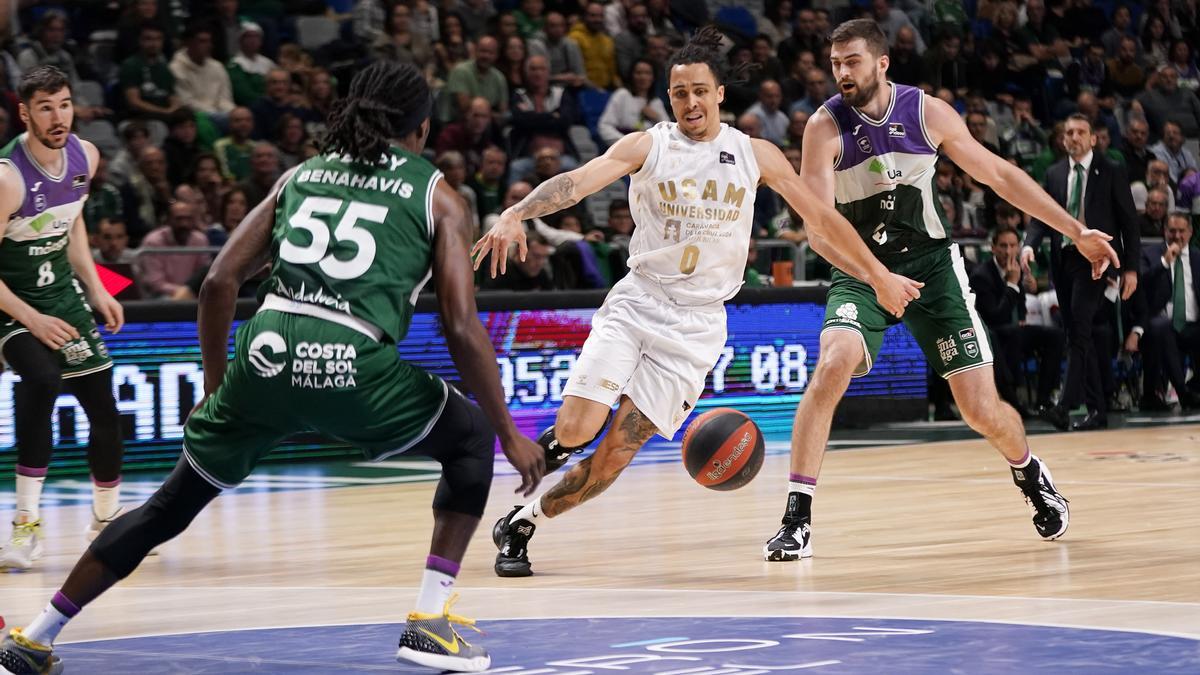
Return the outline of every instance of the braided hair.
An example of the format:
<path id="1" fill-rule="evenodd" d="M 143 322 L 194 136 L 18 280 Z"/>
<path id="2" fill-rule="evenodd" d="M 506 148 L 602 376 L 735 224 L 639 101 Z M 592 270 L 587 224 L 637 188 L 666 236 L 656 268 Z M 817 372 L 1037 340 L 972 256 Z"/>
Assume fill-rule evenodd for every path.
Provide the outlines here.
<path id="1" fill-rule="evenodd" d="M 337 102 L 330 114 L 322 147 L 323 152 L 345 154 L 357 161 L 371 163 L 378 161 L 389 145 L 389 140 L 402 138 L 416 131 L 429 116 L 432 105 L 431 92 L 421 72 L 410 64 L 380 59 L 356 74 L 351 82 L 347 97 Z"/>
<path id="2" fill-rule="evenodd" d="M 667 73 L 677 65 L 704 64 L 708 66 L 718 86 L 729 84 L 737 84 L 745 82 L 749 70 L 757 65 L 747 62 L 731 68 L 721 50 L 721 44 L 724 36 L 715 25 L 707 25 L 696 31 L 684 46 L 677 50 L 668 62 Z"/>

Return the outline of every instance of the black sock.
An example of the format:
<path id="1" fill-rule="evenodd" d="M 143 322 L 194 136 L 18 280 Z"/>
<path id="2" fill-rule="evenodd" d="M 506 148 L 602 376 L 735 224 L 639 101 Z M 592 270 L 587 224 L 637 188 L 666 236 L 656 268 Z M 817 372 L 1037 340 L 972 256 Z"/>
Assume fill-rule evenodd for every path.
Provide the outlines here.
<path id="1" fill-rule="evenodd" d="M 800 492 L 793 491 L 788 493 L 788 499 L 783 520 L 784 523 L 792 523 L 796 522 L 807 523 L 811 523 L 811 515 L 812 495 L 808 495 Z"/>

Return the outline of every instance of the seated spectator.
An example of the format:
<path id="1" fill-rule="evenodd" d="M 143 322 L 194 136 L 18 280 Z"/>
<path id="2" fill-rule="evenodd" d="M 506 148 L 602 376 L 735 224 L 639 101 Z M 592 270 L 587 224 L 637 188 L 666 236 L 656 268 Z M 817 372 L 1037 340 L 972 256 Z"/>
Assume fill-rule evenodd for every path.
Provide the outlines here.
<path id="1" fill-rule="evenodd" d="M 1168 61 L 1170 45 L 1163 19 L 1157 16 L 1148 15 L 1148 19 L 1143 27 L 1141 35 L 1142 58 L 1144 63 L 1151 69 L 1162 67 Z"/>
<path id="2" fill-rule="evenodd" d="M 240 188 L 235 186 L 224 193 L 220 204 L 219 219 L 219 224 L 227 237 L 233 233 L 247 215 L 252 205 L 247 198 L 246 193 Z"/>
<path id="3" fill-rule="evenodd" d="M 441 15 L 441 40 L 433 44 L 436 65 L 435 74 L 437 78 L 444 80 L 455 66 L 472 58 L 473 54 L 473 45 L 469 37 L 466 33 L 462 18 L 457 12 L 446 12 Z"/>
<path id="4" fill-rule="evenodd" d="M 895 43 L 889 50 L 890 64 L 887 72 L 889 81 L 915 86 L 923 80 L 924 63 L 917 51 L 917 32 L 910 26 L 903 26 L 897 31 Z"/>
<path id="5" fill-rule="evenodd" d="M 904 27 L 912 30 L 916 39 L 915 51 L 919 54 L 924 53 L 926 46 L 920 35 L 916 30 L 907 14 L 902 10 L 891 7 L 887 0 L 874 0 L 870 5 L 873 17 L 888 37 L 889 46 L 894 46 L 897 41 L 898 34 Z"/>
<path id="6" fill-rule="evenodd" d="M 971 136 L 981 145 L 994 154 L 999 155 L 1001 154 L 998 147 L 989 140 L 989 118 L 984 112 L 968 112 L 965 118 L 966 125 Z"/>
<path id="7" fill-rule="evenodd" d="M 457 11 L 462 17 L 466 33 L 472 40 L 486 32 L 489 23 L 497 13 L 492 0 L 466 0 L 458 4 Z"/>
<path id="8" fill-rule="evenodd" d="M 757 240 L 752 236 L 749 240 L 749 247 L 746 259 L 743 277 L 744 286 L 751 288 L 760 288 L 769 286 L 768 279 L 766 276 L 759 273 L 755 266 L 758 258 Z"/>
<path id="9" fill-rule="evenodd" d="M 789 117 L 779 109 L 782 103 L 782 92 L 778 83 L 772 80 L 764 80 L 760 86 L 758 96 L 758 101 L 747 109 L 746 113 L 756 115 L 760 120 L 761 137 L 777 145 L 783 145 L 787 136 Z"/>
<path id="10" fill-rule="evenodd" d="M 611 145 L 628 133 L 647 129 L 660 122 L 669 120 L 666 110 L 661 100 L 654 96 L 655 86 L 655 73 L 653 64 L 643 59 L 639 59 L 633 65 L 627 82 L 628 86 L 617 89 L 609 99 L 597 125 L 599 135 L 604 142 Z"/>
<path id="11" fill-rule="evenodd" d="M 1173 121 L 1167 121 L 1163 127 L 1162 139 L 1151 147 L 1151 150 L 1157 158 L 1167 163 L 1169 176 L 1172 183 L 1177 184 L 1184 172 L 1189 169 L 1195 170 L 1199 168 L 1196 157 L 1184 146 L 1184 135 L 1179 124 Z"/>
<path id="12" fill-rule="evenodd" d="M 792 209 L 790 205 L 786 205 L 784 209 L 769 222 L 765 232 L 765 237 L 773 239 L 780 239 L 797 244 L 807 241 L 807 233 L 802 219 L 799 214 Z"/>
<path id="13" fill-rule="evenodd" d="M 502 207 L 503 198 L 507 190 L 505 178 L 507 167 L 507 154 L 496 145 L 485 148 L 479 167 L 471 177 L 467 183 L 476 194 L 478 218 L 482 221 L 489 215 L 498 214 Z"/>
<path id="14" fill-rule="evenodd" d="M 193 111 L 183 106 L 169 117 L 169 134 L 162 145 L 166 156 L 168 179 L 172 185 L 177 185 L 185 181 L 194 164 L 196 158 L 201 152 L 197 139 L 197 127 Z"/>
<path id="15" fill-rule="evenodd" d="M 623 81 L 627 79 L 635 61 L 639 59 L 646 52 L 649 23 L 648 11 L 645 5 L 638 3 L 628 8 L 626 16 L 626 29 L 613 37 L 613 42 L 618 75 Z"/>
<path id="16" fill-rule="evenodd" d="M 530 163 L 528 159 L 543 149 L 553 150 L 559 157 L 563 170 L 570 170 L 578 166 L 577 154 L 569 134 L 570 126 L 580 123 L 581 117 L 578 107 L 573 98 L 560 85 L 551 85 L 549 79 L 549 65 L 545 57 L 533 56 L 528 59 L 526 65 L 526 87 L 514 90 L 510 107 L 511 117 L 510 147 L 515 158 L 512 168 L 514 175 L 520 177 L 527 171 Z"/>
<path id="17" fill-rule="evenodd" d="M 582 87 L 586 81 L 586 73 L 582 54 L 577 43 L 567 35 L 567 26 L 565 17 L 559 12 L 552 11 L 546 14 L 543 43 L 550 66 L 552 83 L 571 88 Z"/>
<path id="18" fill-rule="evenodd" d="M 236 55 L 229 60 L 227 68 L 234 101 L 238 106 L 250 106 L 265 94 L 265 78 L 270 71 L 279 67 L 271 59 L 261 54 L 263 39 L 263 31 L 258 24 L 248 21 L 240 24 Z"/>
<path id="19" fill-rule="evenodd" d="M 250 173 L 250 157 L 253 147 L 250 139 L 253 134 L 255 123 L 253 113 L 245 107 L 237 107 L 229 115 L 229 134 L 214 143 L 213 152 L 220 163 L 222 175 L 228 180 L 236 182 L 245 179 Z"/>
<path id="20" fill-rule="evenodd" d="M 1131 183 L 1131 192 L 1135 207 L 1139 213 L 1145 210 L 1149 191 L 1153 189 L 1161 189 L 1167 194 L 1167 213 L 1173 212 L 1175 208 L 1174 190 L 1170 182 L 1168 165 L 1164 160 L 1152 159 L 1147 166 L 1144 180 Z"/>
<path id="21" fill-rule="evenodd" d="M 1003 132 L 1000 139 L 1003 156 L 1014 161 L 1026 171 L 1030 171 L 1035 160 L 1047 144 L 1047 133 L 1042 128 L 1039 121 L 1033 116 L 1031 99 L 1025 95 L 1020 95 L 1014 98 L 1013 108 L 1014 124 Z"/>
<path id="22" fill-rule="evenodd" d="M 795 22 L 790 36 L 776 43 L 777 53 L 781 63 L 793 63 L 797 55 L 801 52 L 807 51 L 815 55 L 819 53 L 825 36 L 819 29 L 817 25 L 817 18 L 813 10 L 808 8 L 798 8 L 795 14 Z"/>
<path id="23" fill-rule="evenodd" d="M 487 290 L 499 290 L 521 292 L 555 289 L 554 276 L 550 264 L 550 257 L 555 251 L 538 232 L 529 232 L 527 236 L 527 252 L 524 260 L 520 259 L 514 246 L 509 253 L 508 272 L 493 279 L 489 274 L 483 275 L 482 289 Z"/>
<path id="24" fill-rule="evenodd" d="M 250 174 L 237 184 L 245 193 L 250 205 L 256 205 L 265 199 L 281 172 L 278 152 L 274 145 L 265 141 L 254 144 L 250 160 Z"/>
<path id="25" fill-rule="evenodd" d="M 1139 227 L 1142 238 L 1163 238 L 1167 222 L 1168 204 L 1168 191 L 1160 187 L 1156 187 L 1149 190 L 1146 198 L 1145 209 L 1139 216 Z"/>
<path id="26" fill-rule="evenodd" d="M 337 93 L 334 87 L 332 77 L 326 69 L 317 67 L 312 69 L 306 79 L 304 98 L 302 107 L 307 111 L 309 117 L 305 121 L 306 135 L 310 138 L 320 138 L 326 130 L 326 121 L 333 109 L 333 105 L 337 99 Z"/>
<path id="27" fill-rule="evenodd" d="M 435 164 L 442 173 L 447 184 L 454 188 L 466 203 L 471 217 L 472 233 L 472 242 L 480 237 L 480 221 L 478 215 L 478 207 L 476 197 L 472 188 L 466 184 L 467 173 L 465 161 L 461 153 L 454 151 L 448 151 L 439 155 L 436 159 Z"/>
<path id="28" fill-rule="evenodd" d="M 26 43 L 24 47 L 17 56 L 17 62 L 22 72 L 27 72 L 38 66 L 44 65 L 53 66 L 64 72 L 73 86 L 80 80 L 73 57 L 65 47 L 68 35 L 67 16 L 60 10 L 50 9 L 43 14 L 34 27 L 32 33 L 33 40 Z"/>
<path id="29" fill-rule="evenodd" d="M 825 72 L 819 68 L 811 68 L 805 75 L 805 94 L 803 98 L 793 103 L 790 108 L 790 113 L 799 110 L 811 115 L 824 104 L 828 97 L 828 78 Z"/>
<path id="30" fill-rule="evenodd" d="M 532 39 L 541 34 L 545 21 L 543 0 L 521 0 L 519 8 L 513 11 L 513 16 L 517 23 L 519 34 L 527 40 Z"/>
<path id="31" fill-rule="evenodd" d="M 1155 157 L 1148 147 L 1149 135 L 1149 127 L 1146 121 L 1139 117 L 1130 117 L 1126 122 L 1125 126 L 1124 141 L 1120 149 L 1124 158 L 1127 171 L 1127 175 L 1135 179 L 1146 175 L 1147 165 Z"/>
<path id="32" fill-rule="evenodd" d="M 792 0 L 767 0 L 764 5 L 761 17 L 757 22 L 757 29 L 760 34 L 768 38 L 773 46 L 790 37 L 792 31 L 792 23 L 793 5 Z"/>
<path id="33" fill-rule="evenodd" d="M 486 216 L 483 221 L 483 231 L 490 230 L 495 223 L 499 220 L 499 213 L 508 208 L 516 204 L 526 197 L 532 191 L 533 187 L 530 183 L 523 181 L 515 181 L 510 184 L 505 192 L 501 207 L 497 211 Z"/>
<path id="34" fill-rule="evenodd" d="M 1105 157 L 1111 162 L 1116 165 L 1124 167 L 1124 157 L 1119 151 L 1112 147 L 1110 134 L 1107 127 L 1100 125 L 1095 128 L 1095 141 L 1094 152 Z"/>
<path id="35" fill-rule="evenodd" d="M 209 264 L 209 255 L 204 253 L 156 254 L 144 252 L 139 259 L 139 278 L 146 296 L 163 299 L 174 299 L 188 297 L 186 283 L 197 270 Z M 208 238 L 200 231 L 191 205 L 183 202 L 171 204 L 166 224 L 147 234 L 142 243 L 142 249 L 165 249 L 187 247 L 208 247 Z"/>
<path id="36" fill-rule="evenodd" d="M 1146 72 L 1138 62 L 1137 42 L 1131 37 L 1127 36 L 1120 39 L 1117 55 L 1108 60 L 1107 67 L 1108 82 L 1106 87 L 1127 99 L 1135 96 L 1142 91 L 1146 83 Z"/>
<path id="37" fill-rule="evenodd" d="M 181 105 L 209 116 L 218 127 L 225 125 L 230 111 L 235 107 L 230 79 L 225 67 L 212 57 L 213 41 L 211 29 L 201 23 L 189 27 L 184 34 L 186 48 L 177 52 L 169 65 L 175 81 L 175 93 Z"/>
<path id="38" fill-rule="evenodd" d="M 736 128 L 744 133 L 751 138 L 762 139 L 762 121 L 758 116 L 751 113 L 744 113 L 737 118 L 735 124 Z"/>
<path id="39" fill-rule="evenodd" d="M 1083 91 L 1077 97 L 1076 102 L 1077 112 L 1083 114 L 1091 124 L 1093 129 L 1100 127 L 1105 127 L 1110 131 L 1110 137 L 1119 134 L 1119 126 L 1115 117 L 1101 106 L 1099 100 L 1094 93 Z"/>
<path id="40" fill-rule="evenodd" d="M 992 236 L 992 260 L 977 266 L 970 275 L 970 287 L 975 296 L 975 307 L 993 337 L 990 341 L 995 352 L 995 375 L 1000 395 L 1025 416 L 1029 415 L 1016 395 L 1016 386 L 1021 378 L 1022 363 L 1033 355 L 1038 363 L 1037 405 L 1039 409 L 1053 404 L 1052 393 L 1061 383 L 1061 367 L 1066 341 L 1062 328 L 1026 324 L 1026 293 L 1037 294 L 1037 283 L 1028 269 L 1023 269 L 1018 260 L 1020 241 L 1017 230 L 1001 225 Z"/>
<path id="41" fill-rule="evenodd" d="M 1114 58 L 1118 53 L 1121 42 L 1124 38 L 1134 39 L 1134 30 L 1132 24 L 1130 5 L 1120 4 L 1113 10 L 1111 27 L 1102 34 L 1101 41 L 1107 55 Z"/>
<path id="42" fill-rule="evenodd" d="M 142 152 L 138 160 L 137 170 L 131 177 L 123 197 L 123 209 L 126 215 L 130 235 L 135 245 L 141 245 L 141 240 L 154 226 L 165 218 L 172 196 L 172 190 L 167 174 L 165 153 L 157 147 L 147 146 Z"/>
<path id="43" fill-rule="evenodd" d="M 636 225 L 631 213 L 629 203 L 621 198 L 611 202 L 609 208 L 609 215 L 606 235 L 607 241 L 615 246 L 619 246 L 627 250 Z"/>
<path id="44" fill-rule="evenodd" d="M 927 51 L 923 57 L 924 65 L 923 81 L 927 82 L 935 89 L 947 88 L 955 96 L 965 96 L 970 86 L 968 79 L 969 65 L 961 50 L 961 39 L 958 29 L 944 31 L 934 48 Z"/>
<path id="45" fill-rule="evenodd" d="M 134 116 L 161 119 L 165 119 L 179 108 L 181 104 L 175 93 L 175 79 L 163 55 L 164 32 L 160 26 L 149 23 L 142 26 L 138 38 L 139 51 L 120 64 L 118 86 L 123 95 L 127 111 Z"/>
<path id="46" fill-rule="evenodd" d="M 1200 249 L 1190 243 L 1193 233 L 1192 224 L 1186 214 L 1172 214 L 1169 218 L 1164 243 L 1145 247 L 1142 262 L 1142 281 L 1139 285 L 1139 292 L 1144 294 L 1145 312 L 1145 348 L 1141 349 L 1145 371 L 1143 409 L 1164 409 L 1163 396 L 1168 382 L 1174 387 L 1184 411 L 1200 408 L 1200 378 L 1193 377 L 1190 385 L 1186 382 L 1185 357 L 1190 357 L 1193 371 L 1200 365 Z"/>
<path id="47" fill-rule="evenodd" d="M 221 173 L 220 164 L 215 155 L 208 153 L 203 153 L 197 156 L 185 181 L 198 189 L 205 198 L 208 213 L 220 213 L 220 207 L 221 201 L 227 188 L 225 180 Z"/>
<path id="48" fill-rule="evenodd" d="M 129 239 L 124 222 L 119 219 L 104 218 L 99 221 L 94 235 L 90 238 L 92 242 L 92 256 L 95 262 L 103 265 L 132 264 L 138 259 L 136 252 L 128 248 Z"/>
<path id="49" fill-rule="evenodd" d="M 754 65 L 749 76 L 760 84 L 765 80 L 773 80 L 783 86 L 783 81 L 788 75 L 783 65 L 775 55 L 772 41 L 766 35 L 757 35 L 751 43 L 751 61 Z"/>
<path id="50" fill-rule="evenodd" d="M 461 153 L 466 162 L 468 173 L 473 173 L 478 170 L 485 149 L 491 146 L 499 146 L 505 143 L 504 139 L 499 127 L 494 120 L 494 115 L 489 101 L 482 97 L 477 97 L 472 100 L 464 120 L 447 124 L 438 135 L 434 147 L 438 155 L 452 151 Z"/>
<path id="51" fill-rule="evenodd" d="M 1178 74 L 1178 87 L 1182 90 L 1190 91 L 1195 94 L 1200 90 L 1200 71 L 1194 58 L 1191 45 L 1185 40 L 1180 39 L 1174 42 L 1171 49 L 1171 58 L 1168 64 L 1175 68 Z"/>
<path id="52" fill-rule="evenodd" d="M 554 148 L 545 147 L 538 150 L 533 159 L 532 172 L 522 177 L 528 182 L 535 186 L 551 179 L 563 172 L 561 157 Z"/>
<path id="53" fill-rule="evenodd" d="M 292 93 L 292 77 L 285 69 L 278 68 L 269 72 L 266 78 L 266 94 L 250 107 L 254 117 L 254 128 L 251 136 L 257 140 L 266 140 L 282 115 L 288 112 L 304 120 L 309 119 L 310 113 L 297 105 L 295 97 Z"/>
<path id="54" fill-rule="evenodd" d="M 137 159 L 145 148 L 149 146 L 149 131 L 145 123 L 139 120 L 132 120 L 125 124 L 121 131 L 123 146 L 118 152 L 108 170 L 113 183 L 117 187 L 123 187 L 129 182 L 130 178 L 137 170 Z"/>
<path id="55" fill-rule="evenodd" d="M 568 35 L 579 47 L 583 58 L 588 81 L 594 86 L 603 89 L 611 89 L 619 84 L 614 42 L 612 37 L 607 33 L 604 24 L 604 6 L 598 2 L 588 2 L 580 22 L 575 23 Z"/>
<path id="56" fill-rule="evenodd" d="M 148 24 L 157 27 L 162 35 L 167 37 L 172 36 L 169 26 L 169 19 L 159 9 L 159 3 L 155 0 L 134 0 L 125 4 L 125 10 L 117 25 L 117 34 L 115 43 L 113 47 L 113 57 L 118 64 L 137 52 L 142 28 Z"/>
<path id="57" fill-rule="evenodd" d="M 497 62 L 496 67 L 505 78 L 510 92 L 525 85 L 525 64 L 529 54 L 525 40 L 518 35 L 511 35 L 501 41 L 501 52 Z"/>
<path id="58" fill-rule="evenodd" d="M 286 112 L 277 122 L 276 130 L 273 140 L 278 152 L 279 162 L 281 171 L 285 171 L 299 164 L 307 158 L 305 149 L 310 141 L 303 121 L 297 116 Z"/>
<path id="59" fill-rule="evenodd" d="M 447 121 L 461 118 L 466 115 L 472 100 L 478 97 L 484 98 L 491 106 L 494 113 L 506 113 L 509 105 L 509 94 L 507 82 L 502 74 L 494 66 L 498 57 L 499 45 L 495 38 L 486 35 L 479 38 L 476 45 L 474 58 L 459 64 L 450 71 L 444 92 L 450 97 L 453 107 Z"/>
<path id="60" fill-rule="evenodd" d="M 103 155 L 100 155 L 89 189 L 88 199 L 84 203 L 82 212 L 86 228 L 89 233 L 96 233 L 100 222 L 106 219 L 120 221 L 124 230 L 124 214 L 121 193 L 109 180 L 108 162 Z"/>
<path id="61" fill-rule="evenodd" d="M 372 43 L 372 53 L 376 58 L 392 60 L 404 63 L 409 63 L 415 66 L 428 77 L 432 77 L 435 64 L 434 59 L 434 51 L 429 37 L 414 31 L 412 25 L 412 11 L 406 3 L 398 2 L 392 6 L 385 31 Z"/>
<path id="62" fill-rule="evenodd" d="M 1169 122 L 1175 123 L 1182 133 L 1182 137 L 1191 138 L 1200 137 L 1200 101 L 1195 92 L 1178 87 L 1178 72 L 1174 65 L 1165 65 L 1158 70 L 1154 85 L 1137 97 L 1137 101 L 1151 127 L 1165 137 L 1166 133 L 1165 125 Z"/>

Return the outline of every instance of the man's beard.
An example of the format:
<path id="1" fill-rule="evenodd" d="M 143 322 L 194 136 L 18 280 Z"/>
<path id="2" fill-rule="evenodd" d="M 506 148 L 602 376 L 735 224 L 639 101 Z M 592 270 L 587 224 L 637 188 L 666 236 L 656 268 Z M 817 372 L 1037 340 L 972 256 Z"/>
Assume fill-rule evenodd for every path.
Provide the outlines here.
<path id="1" fill-rule="evenodd" d="M 55 141 L 53 137 L 48 133 L 31 124 L 29 128 L 36 140 L 49 149 L 56 150 L 64 147 L 69 137 L 69 134 L 63 134 L 61 142 Z"/>
<path id="2" fill-rule="evenodd" d="M 863 107 L 869 103 L 876 93 L 879 87 L 879 77 L 874 77 L 870 82 L 856 83 L 855 89 L 855 93 L 849 96 L 843 93 L 843 98 L 851 107 Z"/>

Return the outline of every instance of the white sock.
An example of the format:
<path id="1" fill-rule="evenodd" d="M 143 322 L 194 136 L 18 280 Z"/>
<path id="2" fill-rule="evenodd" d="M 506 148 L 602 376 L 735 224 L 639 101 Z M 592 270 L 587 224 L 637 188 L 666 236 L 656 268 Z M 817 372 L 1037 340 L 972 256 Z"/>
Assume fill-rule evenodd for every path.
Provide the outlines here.
<path id="1" fill-rule="evenodd" d="M 540 502 L 541 495 L 528 503 L 519 511 L 515 515 L 511 520 L 525 520 L 532 523 L 537 523 L 539 518 L 546 516 L 542 510 Z"/>
<path id="2" fill-rule="evenodd" d="M 71 619 L 63 614 L 50 603 L 46 607 L 41 614 L 22 631 L 27 638 L 43 645 L 51 646 L 61 631 Z"/>
<path id="3" fill-rule="evenodd" d="M 16 476 L 16 493 L 17 515 L 14 522 L 20 523 L 37 521 L 40 517 L 39 506 L 45 476 L 36 477 L 23 475 L 19 473 Z"/>
<path id="4" fill-rule="evenodd" d="M 423 575 L 415 610 L 420 613 L 439 615 L 443 613 L 445 604 L 452 594 L 456 577 L 444 571 L 433 569 L 427 566 Z"/>
<path id="5" fill-rule="evenodd" d="M 103 487 L 93 482 L 93 513 L 99 520 L 109 520 L 115 516 L 120 508 L 120 485 L 119 481 L 108 487 Z"/>
<path id="6" fill-rule="evenodd" d="M 814 495 L 816 486 L 815 483 L 796 481 L 789 481 L 788 488 L 789 493 L 794 492 L 798 492 L 806 495 L 810 497 Z"/>

